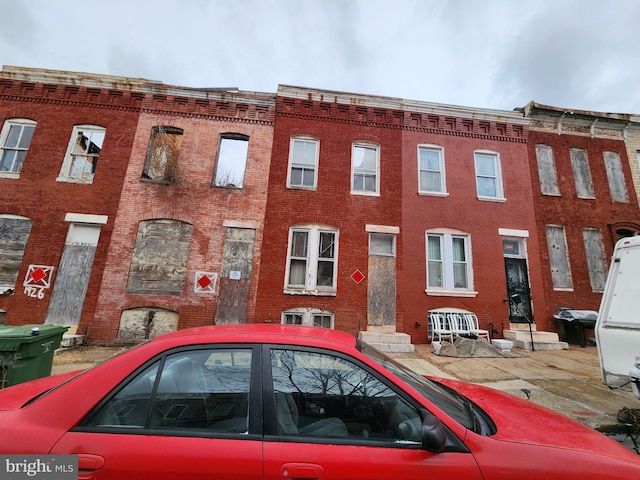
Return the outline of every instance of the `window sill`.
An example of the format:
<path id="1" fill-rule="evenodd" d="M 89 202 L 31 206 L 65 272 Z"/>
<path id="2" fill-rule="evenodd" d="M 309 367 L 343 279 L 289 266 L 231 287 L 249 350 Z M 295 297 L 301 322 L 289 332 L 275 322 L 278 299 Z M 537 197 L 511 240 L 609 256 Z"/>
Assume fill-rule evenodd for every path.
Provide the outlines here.
<path id="1" fill-rule="evenodd" d="M 449 196 L 449 192 L 434 192 L 424 191 L 420 191 L 419 190 L 418 195 L 423 196 L 442 197 L 444 198 Z"/>
<path id="2" fill-rule="evenodd" d="M 430 296 L 456 297 L 464 297 L 473 298 L 478 295 L 478 291 L 468 290 L 453 290 L 455 291 L 447 290 L 430 290 L 426 289 L 425 293 Z"/>
<path id="3" fill-rule="evenodd" d="M 372 197 L 380 197 L 380 193 L 376 192 L 356 191 L 350 191 L 351 195 L 365 196 Z"/>
<path id="4" fill-rule="evenodd" d="M 166 179 L 159 179 L 157 180 L 143 177 L 139 180 L 143 183 L 155 184 L 164 185 L 170 185 L 174 183 L 173 181 Z"/>
<path id="5" fill-rule="evenodd" d="M 20 177 L 20 173 L 10 172 L 0 172 L 0 178 L 15 179 L 19 179 Z"/>
<path id="6" fill-rule="evenodd" d="M 329 296 L 336 297 L 336 290 L 329 291 L 321 290 L 313 290 L 297 289 L 285 288 L 283 292 L 286 295 L 291 295 L 314 296 Z"/>
<path id="7" fill-rule="evenodd" d="M 67 183 L 78 184 L 89 185 L 93 183 L 93 179 L 89 180 L 73 178 L 62 177 L 58 177 L 55 181 L 62 183 Z"/>
<path id="8" fill-rule="evenodd" d="M 489 197 L 477 196 L 478 200 L 483 201 L 493 202 L 500 203 L 506 203 L 507 199 L 502 197 Z"/>
<path id="9" fill-rule="evenodd" d="M 295 190 L 312 191 L 317 191 L 317 187 L 315 185 L 313 186 L 305 186 L 291 185 L 287 185 L 287 189 Z"/>

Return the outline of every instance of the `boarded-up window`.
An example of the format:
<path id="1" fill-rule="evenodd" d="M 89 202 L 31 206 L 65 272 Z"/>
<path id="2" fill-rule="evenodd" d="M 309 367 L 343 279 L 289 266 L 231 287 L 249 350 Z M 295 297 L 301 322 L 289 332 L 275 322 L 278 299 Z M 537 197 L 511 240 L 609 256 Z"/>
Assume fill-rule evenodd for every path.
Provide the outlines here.
<path id="1" fill-rule="evenodd" d="M 164 126 L 153 127 L 147 160 L 142 178 L 163 183 L 169 183 L 175 180 L 176 171 L 182 140 L 183 130 L 174 127 Z"/>
<path id="2" fill-rule="evenodd" d="M 603 292 L 607 275 L 607 268 L 605 262 L 605 255 L 601 231 L 594 228 L 583 228 L 583 235 L 588 265 L 591 287 L 594 292 Z"/>
<path id="3" fill-rule="evenodd" d="M 565 229 L 561 226 L 547 225 L 546 232 L 549 256 L 553 288 L 556 289 L 572 289 L 573 287 L 568 255 L 565 233 Z"/>
<path id="4" fill-rule="evenodd" d="M 121 315 L 120 324 L 117 338 L 121 340 L 137 342 L 141 342 L 169 332 L 176 331 L 178 326 L 179 317 L 178 313 L 160 308 L 140 307 L 124 310 Z"/>
<path id="5" fill-rule="evenodd" d="M 544 195 L 560 196 L 559 188 L 557 180 L 557 175 L 552 146 L 542 144 L 538 144 L 536 147 L 536 154 L 538 170 L 540 181 L 541 193 Z"/>
<path id="6" fill-rule="evenodd" d="M 0 216 L 0 293 L 10 289 L 14 289 L 24 253 L 31 229 L 32 225 L 32 221 L 27 218 L 8 215 Z"/>
<path id="7" fill-rule="evenodd" d="M 576 193 L 578 198 L 593 199 L 595 198 L 586 150 L 571 147 L 570 152 L 571 163 L 573 171 Z"/>
<path id="8" fill-rule="evenodd" d="M 60 262 L 45 322 L 50 324 L 79 325 L 89 282 L 96 249 L 101 231 L 101 225 L 77 223 L 71 223 Z"/>
<path id="9" fill-rule="evenodd" d="M 612 199 L 615 202 L 621 202 L 628 203 L 629 199 L 622 168 L 620 156 L 617 152 L 604 151 L 604 159 L 607 176 Z"/>
<path id="10" fill-rule="evenodd" d="M 181 295 L 183 290 L 192 236 L 193 226 L 187 223 L 174 220 L 151 220 L 140 222 L 136 243 L 130 268 L 127 290 L 128 293 L 156 294 L 169 295 Z"/>

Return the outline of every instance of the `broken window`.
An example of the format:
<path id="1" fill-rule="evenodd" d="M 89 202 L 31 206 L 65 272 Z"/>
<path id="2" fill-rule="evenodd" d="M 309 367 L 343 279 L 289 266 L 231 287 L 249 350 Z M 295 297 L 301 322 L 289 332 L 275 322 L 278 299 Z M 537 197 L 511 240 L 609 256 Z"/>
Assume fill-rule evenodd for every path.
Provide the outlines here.
<path id="1" fill-rule="evenodd" d="M 103 144 L 106 130 L 101 127 L 93 125 L 82 125 L 74 127 L 67 152 L 57 181 L 84 183 L 92 183 Z"/>
<path id="2" fill-rule="evenodd" d="M 152 133 L 149 147 L 147 160 L 142 178 L 156 182 L 163 183 L 170 183 L 175 182 L 178 159 L 180 152 L 183 135 L 183 130 L 178 128 L 167 126 L 157 126 L 152 128 Z"/>
<path id="3" fill-rule="evenodd" d="M 540 182 L 541 192 L 544 195 L 560 196 L 560 192 L 557 180 L 557 175 L 553 150 L 551 146 L 542 144 L 538 144 L 536 147 L 536 152 L 537 164 Z"/>
<path id="4" fill-rule="evenodd" d="M 21 171 L 36 126 L 36 122 L 25 119 L 10 119 L 6 121 L 0 134 L 0 174 L 7 174 L 10 176 L 17 176 Z"/>
<path id="5" fill-rule="evenodd" d="M 588 266 L 590 280 L 592 291 L 602 293 L 604 290 L 607 274 L 607 267 L 605 261 L 605 253 L 603 243 L 602 235 L 599 229 L 593 228 L 583 228 L 583 236 Z"/>
<path id="6" fill-rule="evenodd" d="M 629 198 L 622 169 L 620 155 L 616 152 L 605 151 L 603 154 L 608 181 L 612 199 L 615 202 L 629 203 Z"/>
<path id="7" fill-rule="evenodd" d="M 573 289 L 572 279 L 569 262 L 567 245 L 566 241 L 565 230 L 563 226 L 547 225 L 546 232 L 553 288 L 563 290 L 569 290 Z"/>
<path id="8" fill-rule="evenodd" d="M 576 148 L 570 148 L 570 155 L 577 197 L 587 199 L 595 199 L 594 189 L 593 188 L 589 165 L 586 151 L 584 149 Z"/>
<path id="9" fill-rule="evenodd" d="M 126 292 L 131 293 L 170 295 L 182 295 L 185 279 L 193 229 L 191 224 L 175 220 L 151 220 L 140 222 L 134 251 L 129 273 L 129 277 Z"/>
<path id="10" fill-rule="evenodd" d="M 29 237 L 32 225 L 32 220 L 28 218 L 12 215 L 0 215 L 0 294 L 8 291 L 12 291 L 15 287 L 27 242 Z"/>
<path id="11" fill-rule="evenodd" d="M 243 188 L 244 177 L 248 151 L 249 137 L 244 135 L 232 134 L 225 134 L 221 136 L 219 145 L 214 182 L 214 186 L 218 187 L 235 188 Z"/>

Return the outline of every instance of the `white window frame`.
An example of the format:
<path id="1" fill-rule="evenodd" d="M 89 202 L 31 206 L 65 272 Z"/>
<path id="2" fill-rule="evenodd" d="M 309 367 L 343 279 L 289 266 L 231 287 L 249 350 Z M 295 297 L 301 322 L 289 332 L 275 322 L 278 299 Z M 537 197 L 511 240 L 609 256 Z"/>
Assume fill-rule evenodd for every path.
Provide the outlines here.
<path id="1" fill-rule="evenodd" d="M 28 145 L 25 147 L 7 147 L 6 143 L 12 126 L 21 126 L 20 139 L 21 141 L 24 133 L 24 127 L 33 127 L 35 132 L 35 127 L 37 126 L 37 122 L 28 119 L 20 118 L 12 118 L 6 120 L 0 133 L 0 160 L 6 151 L 9 150 L 17 152 L 25 152 L 25 157 L 33 137 L 33 133 Z M 17 170 L 16 167 L 15 156 L 12 165 L 12 169 L 7 171 L 0 171 L 0 178 L 19 178 L 24 161 L 24 159 Z"/>
<path id="2" fill-rule="evenodd" d="M 417 146 L 418 152 L 417 151 L 418 174 L 418 190 L 419 194 L 423 194 L 437 196 L 448 196 L 446 181 L 445 159 L 444 154 L 444 149 L 440 146 L 428 144 L 421 144 Z M 439 170 L 434 170 L 421 167 L 421 151 L 434 152 L 438 152 Z M 422 172 L 430 173 L 437 172 L 440 177 L 441 190 L 429 190 L 426 186 L 422 184 Z"/>
<path id="3" fill-rule="evenodd" d="M 286 294 L 326 295 L 335 296 L 337 287 L 338 253 L 339 235 L 338 230 L 324 225 L 298 225 L 290 228 L 289 234 L 284 292 Z M 318 285 L 318 265 L 320 261 L 333 263 L 333 276 L 330 286 L 326 286 Z M 304 277 L 304 285 L 290 284 L 291 272 L 291 262 L 296 259 L 306 262 Z M 292 255 L 292 245 L 295 233 L 306 233 L 307 237 L 306 257 L 296 257 Z M 333 248 L 333 258 L 325 257 L 320 257 L 319 252 L 320 244 L 320 240 L 323 233 L 329 233 L 334 235 Z"/>
<path id="4" fill-rule="evenodd" d="M 85 157 L 94 157 L 94 162 L 93 171 L 89 175 L 71 176 L 71 171 L 74 166 L 75 156 L 81 156 L 73 154 L 77 142 L 77 138 L 80 133 L 98 133 L 106 137 L 106 128 L 96 125 L 90 125 L 75 125 L 73 129 L 66 153 L 64 159 L 57 181 L 62 182 L 89 184 L 93 183 L 97 161 L 104 146 L 100 144 L 100 152 L 96 155 L 91 155 L 87 150 Z"/>
<path id="5" fill-rule="evenodd" d="M 432 229 L 425 232 L 426 283 L 426 291 L 427 295 L 446 296 L 474 297 L 478 294 L 474 289 L 471 237 L 468 233 L 451 229 Z M 456 287 L 454 284 L 454 266 L 453 239 L 464 239 L 465 265 L 465 272 L 467 283 L 466 287 Z M 429 261 L 433 262 L 440 261 L 442 271 L 441 286 L 429 284 Z M 441 259 L 430 260 L 429 255 L 429 237 L 436 237 L 440 239 L 440 247 Z"/>
<path id="6" fill-rule="evenodd" d="M 351 165 L 351 194 L 357 195 L 380 196 L 380 146 L 376 144 L 364 142 L 356 142 L 352 144 Z M 376 162 L 375 171 L 373 169 L 356 166 L 356 150 L 363 149 L 375 150 L 375 158 Z M 356 174 L 367 176 L 375 175 L 375 186 L 373 191 L 362 188 L 356 187 Z"/>
<path id="7" fill-rule="evenodd" d="M 301 136 L 291 137 L 290 144 L 290 148 L 288 169 L 287 182 L 287 188 L 298 189 L 316 190 L 317 188 L 319 157 L 319 140 L 311 137 Z M 296 142 L 314 144 L 314 160 L 313 164 L 308 164 L 296 161 L 294 154 L 296 150 Z M 292 173 L 295 168 L 303 171 L 301 184 L 292 184 Z M 311 185 L 304 185 L 304 172 L 313 169 L 313 181 Z"/>
<path id="8" fill-rule="evenodd" d="M 499 153 L 493 151 L 483 150 L 476 150 L 474 153 L 474 159 L 475 177 L 477 194 L 477 198 L 482 200 L 505 202 L 501 167 L 501 162 Z M 489 157 L 493 159 L 493 165 L 494 173 L 490 175 L 484 173 L 480 174 L 478 167 L 478 157 Z M 481 179 L 492 179 L 495 186 L 495 196 L 489 195 L 481 195 L 479 181 Z"/>
<path id="9" fill-rule="evenodd" d="M 282 312 L 281 321 L 282 325 L 293 325 L 314 326 L 323 328 L 334 329 L 335 327 L 335 318 L 334 313 L 328 311 L 315 308 L 308 308 L 296 308 L 287 310 Z M 329 326 L 322 325 L 318 325 L 316 321 L 316 316 L 321 316 L 324 324 L 324 320 L 328 319 L 329 323 Z"/>

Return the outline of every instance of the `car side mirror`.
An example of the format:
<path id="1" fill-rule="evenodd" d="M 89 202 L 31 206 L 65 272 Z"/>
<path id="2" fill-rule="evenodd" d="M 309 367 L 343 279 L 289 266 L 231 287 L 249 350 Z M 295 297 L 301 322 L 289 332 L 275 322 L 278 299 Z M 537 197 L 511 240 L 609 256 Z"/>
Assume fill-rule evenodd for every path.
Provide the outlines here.
<path id="1" fill-rule="evenodd" d="M 423 422 L 422 421 L 421 437 L 422 447 L 426 450 L 433 453 L 439 453 L 444 449 L 446 442 L 446 429 L 440 420 L 435 416 L 425 411 Z"/>

